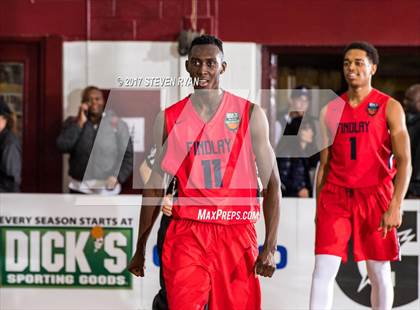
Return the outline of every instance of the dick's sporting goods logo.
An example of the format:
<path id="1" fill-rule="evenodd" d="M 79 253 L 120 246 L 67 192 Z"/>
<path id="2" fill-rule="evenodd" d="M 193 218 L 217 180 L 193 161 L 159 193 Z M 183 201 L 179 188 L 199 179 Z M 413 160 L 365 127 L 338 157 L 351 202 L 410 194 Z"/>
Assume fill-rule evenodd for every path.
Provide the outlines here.
<path id="1" fill-rule="evenodd" d="M 93 288 L 108 287 L 123 288 L 131 287 L 131 277 L 126 269 L 128 259 L 131 255 L 132 243 L 132 228 L 104 227 L 99 226 L 91 227 L 43 227 L 35 226 L 15 227 L 1 226 L 0 231 L 0 286 L 11 287 L 59 287 L 68 286 Z"/>
<path id="2" fill-rule="evenodd" d="M 404 306 L 418 299 L 419 289 L 418 290 L 419 256 L 419 250 L 420 246 L 418 238 L 419 225 L 418 218 L 418 211 L 405 211 L 403 215 L 403 224 L 398 230 L 398 235 L 402 253 L 402 261 L 391 263 L 392 275 L 395 296 L 394 299 L 394 307 Z M 340 270 L 336 279 L 337 283 L 343 292 L 351 299 L 359 304 L 370 307 L 370 299 L 371 287 L 364 262 L 356 263 L 353 260 L 352 248 L 350 249 L 349 262 L 341 265 Z"/>

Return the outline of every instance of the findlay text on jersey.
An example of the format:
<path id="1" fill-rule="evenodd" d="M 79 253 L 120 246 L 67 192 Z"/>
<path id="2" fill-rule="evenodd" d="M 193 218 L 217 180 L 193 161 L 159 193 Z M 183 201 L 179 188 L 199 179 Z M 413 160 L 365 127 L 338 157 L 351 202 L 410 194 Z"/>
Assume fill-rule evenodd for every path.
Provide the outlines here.
<path id="1" fill-rule="evenodd" d="M 186 141 L 187 152 L 193 152 L 194 155 L 204 155 L 219 154 L 223 154 L 230 153 L 231 147 L 231 139 L 225 139 L 214 140 L 192 141 Z"/>
<path id="2" fill-rule="evenodd" d="M 370 122 L 368 121 L 361 121 L 359 122 L 340 122 L 338 126 L 338 132 L 342 134 L 349 133 L 368 133 L 369 131 L 369 126 Z"/>

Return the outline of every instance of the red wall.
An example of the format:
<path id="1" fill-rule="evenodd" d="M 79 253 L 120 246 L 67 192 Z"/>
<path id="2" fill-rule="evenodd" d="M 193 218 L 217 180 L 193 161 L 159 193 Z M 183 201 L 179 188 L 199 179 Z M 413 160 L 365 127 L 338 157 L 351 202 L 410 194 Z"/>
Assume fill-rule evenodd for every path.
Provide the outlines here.
<path id="1" fill-rule="evenodd" d="M 342 45 L 357 39 L 368 40 L 377 45 L 420 45 L 420 0 L 414 0 L 272 0 L 198 0 L 199 23 L 209 32 L 217 34 L 225 41 L 250 41 L 274 45 Z M 183 23 L 187 22 L 191 11 L 191 0 L 1 0 L 0 19 L 0 36 L 36 36 L 50 34 L 58 34 L 69 40 L 77 40 L 89 38 L 93 40 L 175 40 Z"/>

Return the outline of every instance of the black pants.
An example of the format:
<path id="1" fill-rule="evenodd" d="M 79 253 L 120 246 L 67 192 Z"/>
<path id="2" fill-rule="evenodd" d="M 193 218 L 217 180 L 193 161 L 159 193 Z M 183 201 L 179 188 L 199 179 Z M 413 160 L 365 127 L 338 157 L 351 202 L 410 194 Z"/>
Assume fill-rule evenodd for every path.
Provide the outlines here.
<path id="1" fill-rule="evenodd" d="M 152 306 L 152 310 L 167 310 L 169 309 L 167 301 L 166 291 L 164 279 L 163 275 L 162 254 L 164 240 L 170 221 L 171 223 L 171 218 L 163 214 L 158 232 L 157 243 L 157 247 L 160 264 L 160 284 L 161 288 L 157 294 L 154 298 Z"/>

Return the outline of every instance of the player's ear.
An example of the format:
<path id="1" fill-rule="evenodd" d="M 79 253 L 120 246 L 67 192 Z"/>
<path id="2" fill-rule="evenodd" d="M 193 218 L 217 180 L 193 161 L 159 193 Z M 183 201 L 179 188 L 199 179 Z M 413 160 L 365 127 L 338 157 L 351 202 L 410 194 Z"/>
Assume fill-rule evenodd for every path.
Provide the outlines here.
<path id="1" fill-rule="evenodd" d="M 225 71 L 227 67 L 227 65 L 226 61 L 222 61 L 221 68 L 222 66 L 221 72 L 220 70 L 220 74 L 223 74 Z"/>
<path id="2" fill-rule="evenodd" d="M 188 58 L 185 62 L 185 67 L 187 72 L 188 72 L 188 68 L 189 64 Z"/>
<path id="3" fill-rule="evenodd" d="M 377 68 L 377 64 L 372 64 L 371 71 L 372 69 L 371 74 L 372 72 L 372 77 L 376 72 Z"/>

